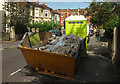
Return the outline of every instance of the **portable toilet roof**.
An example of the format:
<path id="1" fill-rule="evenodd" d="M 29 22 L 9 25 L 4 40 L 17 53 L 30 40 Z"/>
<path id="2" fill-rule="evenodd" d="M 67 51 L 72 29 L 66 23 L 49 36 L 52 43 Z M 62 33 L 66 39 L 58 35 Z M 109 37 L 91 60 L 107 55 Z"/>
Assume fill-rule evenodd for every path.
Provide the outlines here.
<path id="1" fill-rule="evenodd" d="M 79 16 L 75 15 L 75 16 L 72 15 L 68 17 L 64 20 L 66 21 L 70 21 L 83 20 L 88 20 L 82 15 L 77 15 Z"/>

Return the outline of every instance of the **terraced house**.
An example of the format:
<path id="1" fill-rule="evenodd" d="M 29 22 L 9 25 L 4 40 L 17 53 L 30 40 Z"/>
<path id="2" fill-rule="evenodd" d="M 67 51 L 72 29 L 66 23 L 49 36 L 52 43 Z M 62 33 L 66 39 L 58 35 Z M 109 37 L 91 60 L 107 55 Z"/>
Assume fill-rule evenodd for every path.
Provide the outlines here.
<path id="1" fill-rule="evenodd" d="M 86 12 L 85 9 L 81 9 L 80 8 L 76 9 L 63 9 L 53 10 L 55 11 L 61 14 L 60 15 L 59 17 L 60 19 L 60 23 L 63 27 L 64 25 L 64 20 L 68 17 L 72 15 L 82 15 Z"/>
<path id="2" fill-rule="evenodd" d="M 48 7 L 46 3 L 40 4 L 39 4 L 38 0 L 37 2 L 31 2 L 29 3 L 30 7 L 30 13 L 31 23 L 35 23 L 39 22 L 43 23 L 45 21 L 50 21 L 59 22 L 59 13 L 55 11 L 53 11 L 53 9 L 49 7 Z"/>

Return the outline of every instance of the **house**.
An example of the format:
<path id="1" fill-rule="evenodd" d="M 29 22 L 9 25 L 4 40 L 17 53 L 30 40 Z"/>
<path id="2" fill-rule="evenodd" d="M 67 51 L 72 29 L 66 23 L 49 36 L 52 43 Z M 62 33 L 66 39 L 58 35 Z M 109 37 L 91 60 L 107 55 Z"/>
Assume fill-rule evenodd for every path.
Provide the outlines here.
<path id="1" fill-rule="evenodd" d="M 48 7 L 46 3 L 40 4 L 38 3 L 40 2 L 31 2 L 29 3 L 30 7 L 30 13 L 31 23 L 35 23 L 40 22 L 42 23 L 46 21 L 54 21 L 54 19 L 56 23 L 56 20 L 60 20 L 58 18 L 56 19 L 54 18 L 59 16 L 59 13 L 55 12 L 54 12 L 52 8 Z"/>
<path id="2" fill-rule="evenodd" d="M 59 13 L 53 10 L 52 12 L 53 14 L 53 18 L 52 18 L 55 23 L 59 23 L 60 19 L 59 16 L 61 15 Z"/>
<path id="3" fill-rule="evenodd" d="M 39 22 L 43 23 L 41 22 L 47 21 L 51 21 L 51 14 L 52 8 L 50 8 L 44 3 L 45 4 L 40 4 L 35 2 L 31 2 L 30 5 L 30 14 L 32 21 L 31 19 L 31 23 Z"/>
<path id="4" fill-rule="evenodd" d="M 74 16 L 75 15 L 82 15 L 86 12 L 85 9 L 81 9 L 80 8 L 76 9 L 63 9 L 53 10 L 55 11 L 61 14 L 60 15 L 59 17 L 60 19 L 60 23 L 63 27 L 64 25 L 64 20 L 68 17 L 72 15 Z"/>

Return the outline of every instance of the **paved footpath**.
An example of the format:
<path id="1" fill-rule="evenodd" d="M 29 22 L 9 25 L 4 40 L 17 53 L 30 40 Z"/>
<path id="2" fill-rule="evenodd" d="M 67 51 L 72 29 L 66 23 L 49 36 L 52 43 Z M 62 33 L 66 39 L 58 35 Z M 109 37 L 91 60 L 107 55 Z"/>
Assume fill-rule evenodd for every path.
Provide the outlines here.
<path id="1" fill-rule="evenodd" d="M 17 47 L 20 42 L 21 41 L 13 41 L 15 42 L 9 41 L 3 41 L 2 44 L 2 48 L 0 48 L 0 50 L 3 50 L 11 48 Z"/>

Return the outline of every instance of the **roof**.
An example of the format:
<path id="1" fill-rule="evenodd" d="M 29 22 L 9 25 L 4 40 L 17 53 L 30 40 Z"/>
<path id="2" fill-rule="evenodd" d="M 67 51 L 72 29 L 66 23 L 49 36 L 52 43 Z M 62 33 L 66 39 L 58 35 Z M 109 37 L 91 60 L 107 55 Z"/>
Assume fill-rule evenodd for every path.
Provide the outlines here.
<path id="1" fill-rule="evenodd" d="M 55 10 L 51 11 L 55 14 L 61 14 L 59 13 Z"/>
<path id="2" fill-rule="evenodd" d="M 47 6 L 48 5 L 41 4 L 39 5 L 43 7 L 43 8 L 52 10 L 53 9 Z"/>
<path id="3" fill-rule="evenodd" d="M 39 4 L 35 2 L 30 2 L 28 3 L 36 7 L 41 7 L 40 4 Z"/>
<path id="4" fill-rule="evenodd" d="M 76 15 L 74 16 L 70 16 L 65 19 L 65 21 L 69 21 L 76 20 L 88 20 L 82 15 L 77 15 L 79 16 Z"/>
<path id="5" fill-rule="evenodd" d="M 36 7 L 43 7 L 41 8 L 52 10 L 52 8 L 48 7 L 48 6 L 43 4 L 39 4 L 35 2 L 30 2 L 30 4 Z"/>
<path id="6" fill-rule="evenodd" d="M 66 9 L 57 9 L 61 12 L 66 12 L 68 10 Z"/>
<path id="7" fill-rule="evenodd" d="M 65 12 L 69 11 L 70 12 L 78 12 L 79 7 L 78 9 L 58 9 L 58 12 Z M 85 9 L 80 9 L 80 11 L 85 11 Z M 56 11 L 57 11 L 57 10 L 56 9 Z"/>
<path id="8" fill-rule="evenodd" d="M 78 9 L 70 9 L 71 12 L 76 11 L 78 11 Z"/>

